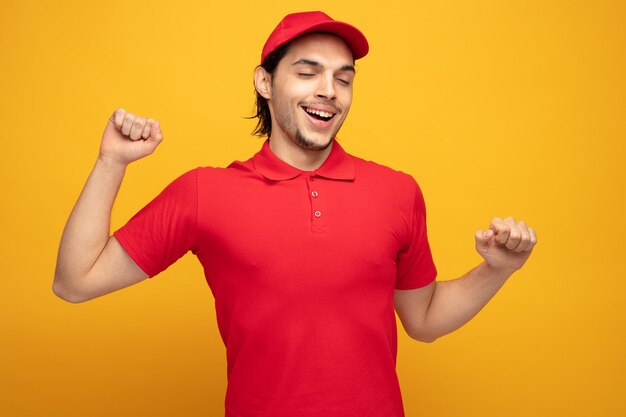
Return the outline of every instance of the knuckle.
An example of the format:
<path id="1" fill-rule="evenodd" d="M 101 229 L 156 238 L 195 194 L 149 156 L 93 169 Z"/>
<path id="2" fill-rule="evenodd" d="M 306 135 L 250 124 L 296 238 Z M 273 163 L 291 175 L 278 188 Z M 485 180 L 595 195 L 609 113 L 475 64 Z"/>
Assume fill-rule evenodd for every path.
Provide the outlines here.
<path id="1" fill-rule="evenodd" d="M 114 112 L 114 117 L 113 117 L 116 123 L 116 124 L 120 124 L 124 117 L 125 113 L 126 112 L 122 109 L 119 109 Z"/>

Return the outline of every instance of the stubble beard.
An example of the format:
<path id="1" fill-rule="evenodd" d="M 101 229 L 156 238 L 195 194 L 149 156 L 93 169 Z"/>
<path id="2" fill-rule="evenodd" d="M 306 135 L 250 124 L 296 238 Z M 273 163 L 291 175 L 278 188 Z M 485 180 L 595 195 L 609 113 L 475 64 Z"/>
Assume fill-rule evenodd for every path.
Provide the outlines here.
<path id="1" fill-rule="evenodd" d="M 298 145 L 303 148 L 309 150 L 318 151 L 322 151 L 328 148 L 332 142 L 334 135 L 329 138 L 326 144 L 322 144 L 320 145 L 313 142 L 307 139 L 298 128 L 294 135 L 289 135 L 292 140 Z"/>
<path id="2" fill-rule="evenodd" d="M 280 126 L 281 130 L 296 144 L 304 149 L 315 151 L 323 151 L 329 147 L 339 130 L 341 125 L 332 133 L 324 144 L 318 144 L 306 137 L 299 128 L 298 128 L 294 119 L 290 117 L 285 118 L 281 117 L 277 117 L 276 123 Z"/>

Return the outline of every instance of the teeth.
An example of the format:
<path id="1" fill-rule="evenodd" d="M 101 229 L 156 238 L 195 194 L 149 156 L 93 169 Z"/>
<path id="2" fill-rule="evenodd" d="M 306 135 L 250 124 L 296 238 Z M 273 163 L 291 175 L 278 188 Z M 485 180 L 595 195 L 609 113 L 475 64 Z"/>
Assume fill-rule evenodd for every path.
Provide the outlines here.
<path id="1" fill-rule="evenodd" d="M 305 111 L 311 114 L 315 114 L 325 118 L 330 118 L 335 114 L 331 113 L 313 109 L 305 108 Z"/>

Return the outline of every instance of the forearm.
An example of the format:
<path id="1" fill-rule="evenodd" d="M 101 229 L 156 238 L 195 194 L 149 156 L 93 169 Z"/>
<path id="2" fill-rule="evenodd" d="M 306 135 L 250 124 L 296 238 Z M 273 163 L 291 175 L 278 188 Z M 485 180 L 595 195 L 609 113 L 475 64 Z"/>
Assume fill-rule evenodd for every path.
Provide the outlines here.
<path id="1" fill-rule="evenodd" d="M 457 279 L 448 281 L 438 281 L 434 290 L 431 301 L 426 313 L 424 324 L 427 333 L 434 339 L 450 333 L 464 325 L 479 312 L 504 284 L 512 273 L 495 270 L 483 262 L 463 276 Z"/>
<path id="2" fill-rule="evenodd" d="M 77 287 L 80 280 L 85 277 L 97 259 L 109 239 L 111 213 L 114 201 L 125 173 L 126 166 L 110 159 L 99 157 L 71 213 L 64 229 L 60 243 L 53 286 L 57 290 L 70 290 Z"/>

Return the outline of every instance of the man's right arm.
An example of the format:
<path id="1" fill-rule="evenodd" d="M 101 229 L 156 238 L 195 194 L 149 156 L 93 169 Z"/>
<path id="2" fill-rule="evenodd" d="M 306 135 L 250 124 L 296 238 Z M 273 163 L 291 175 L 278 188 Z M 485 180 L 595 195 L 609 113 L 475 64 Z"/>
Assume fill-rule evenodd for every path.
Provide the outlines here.
<path id="1" fill-rule="evenodd" d="M 114 236 L 110 236 L 110 220 L 113 204 L 128 164 L 152 153 L 163 139 L 159 123 L 154 120 L 136 116 L 121 109 L 117 109 L 107 123 L 100 147 L 100 152 L 93 169 L 66 224 L 60 243 L 53 285 L 53 292 L 62 299 L 75 303 L 86 301 L 131 285 L 149 277 L 128 255 Z"/>

